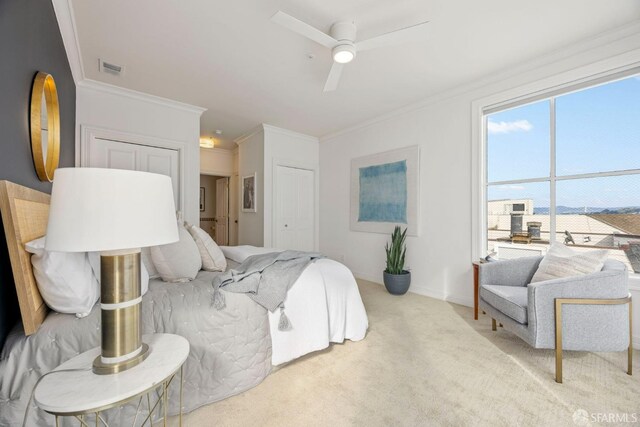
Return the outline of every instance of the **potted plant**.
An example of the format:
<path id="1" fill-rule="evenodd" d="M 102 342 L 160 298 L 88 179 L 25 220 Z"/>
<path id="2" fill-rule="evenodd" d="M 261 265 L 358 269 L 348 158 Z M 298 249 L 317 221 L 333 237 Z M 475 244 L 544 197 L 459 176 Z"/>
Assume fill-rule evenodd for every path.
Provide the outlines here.
<path id="1" fill-rule="evenodd" d="M 411 280 L 411 273 L 404 269 L 404 263 L 406 251 L 406 247 L 405 243 L 407 228 L 402 232 L 400 226 L 396 226 L 391 236 L 391 245 L 385 243 L 386 259 L 386 268 L 383 273 L 385 286 L 388 292 L 394 295 L 403 295 L 408 291 Z"/>

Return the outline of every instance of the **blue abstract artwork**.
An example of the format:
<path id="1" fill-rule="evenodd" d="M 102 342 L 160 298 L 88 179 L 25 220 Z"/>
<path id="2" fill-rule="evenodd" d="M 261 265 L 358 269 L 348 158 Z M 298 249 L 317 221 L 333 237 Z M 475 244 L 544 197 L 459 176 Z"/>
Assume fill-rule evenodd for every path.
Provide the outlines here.
<path id="1" fill-rule="evenodd" d="M 358 222 L 374 222 L 407 223 L 407 160 L 376 165 L 359 168 L 359 205 Z"/>

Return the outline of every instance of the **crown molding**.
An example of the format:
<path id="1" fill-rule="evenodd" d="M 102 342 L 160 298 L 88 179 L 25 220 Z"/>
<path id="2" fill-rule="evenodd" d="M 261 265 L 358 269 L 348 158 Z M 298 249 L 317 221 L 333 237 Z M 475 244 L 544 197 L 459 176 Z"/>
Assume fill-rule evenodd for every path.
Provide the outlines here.
<path id="1" fill-rule="evenodd" d="M 264 128 L 265 133 L 271 132 L 293 137 L 295 138 L 302 139 L 312 142 L 319 143 L 319 138 L 305 134 L 278 127 L 271 125 L 266 124 L 262 124 L 263 130 Z"/>
<path id="2" fill-rule="evenodd" d="M 201 115 L 201 114 L 208 109 L 202 107 L 196 106 L 149 94 L 121 87 L 90 79 L 85 79 L 75 84 L 79 87 L 110 94 L 126 97 L 133 99 L 158 105 Z"/>
<path id="3" fill-rule="evenodd" d="M 239 146 L 248 139 L 257 134 L 261 132 L 266 134 L 271 133 L 275 133 L 292 137 L 305 140 L 311 142 L 319 143 L 320 139 L 316 137 L 282 128 L 267 124 L 262 123 L 256 126 L 246 133 L 233 140 Z"/>
<path id="4" fill-rule="evenodd" d="M 72 5 L 70 0 L 52 0 L 52 3 L 67 55 L 68 60 L 72 75 L 76 83 L 82 81 L 85 77 L 79 40 L 77 34 L 75 19 Z"/>
<path id="5" fill-rule="evenodd" d="M 234 143 L 239 146 L 247 140 L 253 136 L 261 132 L 264 132 L 264 129 L 263 124 L 259 124 L 250 130 L 246 133 L 233 140 Z"/>
<path id="6" fill-rule="evenodd" d="M 224 155 L 233 156 L 235 148 L 233 149 L 228 149 L 216 147 L 211 148 L 201 147 L 200 148 L 201 152 L 207 153 Z"/>
<path id="7" fill-rule="evenodd" d="M 617 44 L 623 45 L 629 38 L 634 46 L 625 51 L 639 50 L 640 42 L 640 19 L 631 23 L 616 29 L 604 32 L 571 45 L 563 47 L 510 68 L 506 71 L 488 75 L 465 84 L 450 88 L 429 96 L 419 101 L 337 131 L 320 136 L 320 142 L 327 141 L 339 136 L 351 133 L 378 123 L 383 122 L 398 116 L 423 109 L 434 104 L 477 90 L 510 78 L 514 78 L 573 57 L 610 45 Z M 620 55 L 613 52 L 611 56 Z"/>

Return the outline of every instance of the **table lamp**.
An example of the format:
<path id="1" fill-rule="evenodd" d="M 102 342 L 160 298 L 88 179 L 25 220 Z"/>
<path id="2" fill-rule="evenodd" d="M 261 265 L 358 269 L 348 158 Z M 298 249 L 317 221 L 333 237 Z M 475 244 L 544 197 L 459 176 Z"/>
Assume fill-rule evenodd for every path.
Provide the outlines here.
<path id="1" fill-rule="evenodd" d="M 45 247 L 48 251 L 71 252 L 101 252 L 101 354 L 93 362 L 93 371 L 97 374 L 109 374 L 124 371 L 142 362 L 149 355 L 149 346 L 142 342 L 141 317 L 140 248 L 171 243 L 179 240 L 175 212 L 175 207 L 171 179 L 167 176 L 144 172 L 113 169 L 85 168 L 63 168 L 55 170 Z"/>

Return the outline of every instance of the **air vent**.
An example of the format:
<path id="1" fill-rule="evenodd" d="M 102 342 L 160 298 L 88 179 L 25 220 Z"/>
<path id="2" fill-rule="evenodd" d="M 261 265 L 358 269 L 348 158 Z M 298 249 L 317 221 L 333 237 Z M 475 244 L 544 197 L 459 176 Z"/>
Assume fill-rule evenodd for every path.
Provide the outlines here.
<path id="1" fill-rule="evenodd" d="M 105 73 L 113 75 L 118 76 L 122 75 L 124 72 L 124 66 L 122 66 L 104 61 L 104 60 L 100 59 L 99 62 L 99 71 Z"/>

